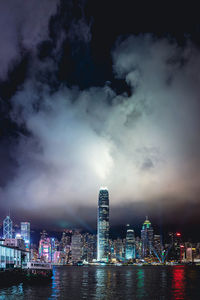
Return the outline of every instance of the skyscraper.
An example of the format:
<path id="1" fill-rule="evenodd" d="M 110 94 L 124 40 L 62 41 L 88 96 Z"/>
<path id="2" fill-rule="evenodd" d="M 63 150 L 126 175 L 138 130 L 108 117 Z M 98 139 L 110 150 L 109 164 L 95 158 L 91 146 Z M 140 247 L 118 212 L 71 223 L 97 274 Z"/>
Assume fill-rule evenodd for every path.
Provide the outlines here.
<path id="1" fill-rule="evenodd" d="M 169 254 L 168 258 L 169 257 L 171 259 L 180 260 L 181 245 L 182 243 L 181 233 L 179 232 L 174 233 L 170 232 L 169 234 L 170 240 L 170 249 L 171 247 Z"/>
<path id="2" fill-rule="evenodd" d="M 142 250 L 142 257 L 147 257 L 147 256 L 152 254 L 153 238 L 153 227 L 152 229 L 151 223 L 148 219 L 148 217 L 146 217 L 146 219 L 143 224 L 141 232 Z"/>
<path id="3" fill-rule="evenodd" d="M 108 261 L 109 251 L 109 194 L 107 188 L 101 188 L 99 192 L 98 206 L 98 210 L 97 231 L 97 260 L 99 261 L 103 261 L 107 262 Z"/>
<path id="4" fill-rule="evenodd" d="M 72 254 L 72 260 L 73 262 L 77 262 L 82 260 L 82 256 L 83 254 L 82 252 L 83 248 L 82 250 L 83 243 L 82 236 L 78 230 L 77 231 L 76 230 L 72 236 L 71 250 Z"/>
<path id="5" fill-rule="evenodd" d="M 47 262 L 51 262 L 51 240 L 48 236 L 47 238 L 47 234 L 45 230 L 43 230 L 42 234 L 41 232 L 41 237 L 39 243 L 39 248 L 38 250 L 39 254 L 39 258 Z"/>
<path id="6" fill-rule="evenodd" d="M 154 235 L 154 248 L 155 250 L 159 255 L 162 251 L 162 245 L 161 236 L 159 235 Z"/>
<path id="7" fill-rule="evenodd" d="M 126 260 L 130 260 L 135 259 L 135 237 L 134 230 L 130 228 L 130 226 L 131 225 L 127 224 L 126 242 L 126 246 L 125 255 Z"/>
<path id="8" fill-rule="evenodd" d="M 6 216 L 6 217 L 3 222 L 3 238 L 6 239 L 11 239 L 12 237 L 12 219 L 11 221 L 10 216 Z"/>
<path id="9" fill-rule="evenodd" d="M 83 260 L 86 260 L 88 262 L 92 262 L 94 258 L 95 260 L 97 255 L 96 253 L 96 249 L 97 239 L 96 235 L 91 234 L 87 233 L 86 233 L 82 235 L 83 239 Z"/>
<path id="10" fill-rule="evenodd" d="M 29 246 L 30 244 L 30 223 L 28 222 L 21 222 L 21 235 L 22 239 L 26 242 L 24 243 Z"/>

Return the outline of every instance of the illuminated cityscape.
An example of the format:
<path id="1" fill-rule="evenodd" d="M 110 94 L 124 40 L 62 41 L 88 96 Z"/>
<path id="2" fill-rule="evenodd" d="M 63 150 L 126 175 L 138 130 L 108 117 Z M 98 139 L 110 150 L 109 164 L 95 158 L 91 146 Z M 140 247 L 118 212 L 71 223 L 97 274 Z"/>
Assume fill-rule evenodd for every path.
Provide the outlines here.
<path id="1" fill-rule="evenodd" d="M 120 299 L 165 300 L 198 300 L 200 296 L 200 130 L 200 22 L 198 2 L 184 1 L 179 3 L 167 1 L 65 0 L 5 0 L 0 3 L 0 299 L 59 299 L 116 300 Z"/>
<path id="2" fill-rule="evenodd" d="M 128 224 L 124 228 L 123 236 L 119 236 L 115 239 L 111 238 L 109 222 L 109 195 L 107 187 L 99 189 L 98 201 L 97 224 L 97 234 L 86 232 L 80 229 L 65 229 L 62 233 L 60 240 L 57 236 L 49 236 L 47 232 L 43 230 L 37 247 L 30 234 L 30 222 L 20 222 L 20 232 L 15 232 L 15 239 L 13 236 L 12 221 L 9 215 L 3 220 L 3 227 L 1 243 L 1 267 L 12 266 L 19 264 L 19 259 L 13 260 L 12 254 L 6 255 L 5 250 L 12 251 L 18 250 L 17 257 L 25 253 L 26 259 L 51 263 L 57 265 L 61 265 L 76 264 L 80 265 L 85 264 L 99 264 L 103 263 L 112 264 L 118 263 L 125 264 L 163 264 L 186 263 L 196 263 L 200 262 L 200 243 L 184 242 L 180 232 L 169 232 L 168 236 L 164 237 L 159 234 L 154 234 L 153 225 L 147 216 L 141 227 L 141 236 L 136 235 L 133 227 Z"/>

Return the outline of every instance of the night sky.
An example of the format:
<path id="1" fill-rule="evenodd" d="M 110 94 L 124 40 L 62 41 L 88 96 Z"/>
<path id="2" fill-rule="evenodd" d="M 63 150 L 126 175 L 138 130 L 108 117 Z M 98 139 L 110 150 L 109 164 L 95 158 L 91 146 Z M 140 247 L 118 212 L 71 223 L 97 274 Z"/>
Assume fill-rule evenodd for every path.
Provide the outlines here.
<path id="1" fill-rule="evenodd" d="M 169 2 L 157 4 L 141 1 L 115 1 L 9 0 L 0 2 L 0 179 L 0 201 L 1 221 L 10 209 L 12 218 L 15 222 L 31 220 L 32 227 L 38 228 L 61 229 L 65 227 L 82 227 L 88 230 L 95 229 L 98 193 L 100 186 L 107 186 L 110 194 L 110 210 L 111 226 L 117 228 L 128 222 L 139 228 L 147 214 L 159 231 L 180 230 L 193 238 L 200 229 L 200 32 L 199 10 L 195 6 L 170 4 Z"/>

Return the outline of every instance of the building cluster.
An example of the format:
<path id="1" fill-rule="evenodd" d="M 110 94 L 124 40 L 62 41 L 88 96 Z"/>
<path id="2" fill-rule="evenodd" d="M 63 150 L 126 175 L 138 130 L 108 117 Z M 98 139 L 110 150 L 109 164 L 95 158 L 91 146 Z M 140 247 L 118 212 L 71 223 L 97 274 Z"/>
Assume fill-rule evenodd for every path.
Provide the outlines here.
<path id="1" fill-rule="evenodd" d="M 0 269 L 10 268 L 17 267 L 21 267 L 23 263 L 24 263 L 30 260 L 30 223 L 28 222 L 21 222 L 20 227 L 20 232 L 17 232 L 14 237 L 13 223 L 10 217 L 11 216 L 6 216 L 6 217 L 3 222 L 3 231 L 2 238 L 0 238 Z"/>
<path id="2" fill-rule="evenodd" d="M 79 230 L 69 230 L 67 229 L 63 231 L 62 236 L 60 241 L 56 238 L 52 237 L 48 237 L 46 231 L 43 231 L 40 238 L 38 252 L 37 249 L 33 255 L 34 259 L 40 259 L 47 262 L 51 262 L 55 264 L 64 264 L 77 263 L 83 261 L 87 262 L 91 262 L 96 259 L 96 235 L 88 233 L 83 233 Z"/>
<path id="3" fill-rule="evenodd" d="M 169 233 L 168 243 L 163 243 L 161 235 L 154 234 L 154 230 L 147 216 L 142 226 L 141 231 L 141 237 L 135 237 L 134 229 L 127 225 L 126 239 L 118 239 L 113 241 L 109 239 L 109 194 L 107 188 L 101 188 L 99 192 L 97 224 L 97 261 L 108 262 L 117 261 L 126 263 L 143 261 L 144 262 L 151 263 L 155 262 L 164 263 L 167 261 L 184 262 L 200 262 L 200 251 L 199 242 L 195 245 L 190 243 L 185 243 L 182 241 L 180 233 Z"/>
<path id="4" fill-rule="evenodd" d="M 24 261 L 33 260 L 37 260 L 63 265 L 67 264 L 96 263 L 123 263 L 127 264 L 144 262 L 149 263 L 182 262 L 200 262 L 200 243 L 195 244 L 188 242 L 183 242 L 180 233 L 169 233 L 167 243 L 164 243 L 161 235 L 155 234 L 151 223 L 147 216 L 142 225 L 140 237 L 135 235 L 134 230 L 128 223 L 126 227 L 126 233 L 124 238 L 111 239 L 109 233 L 110 226 L 109 223 L 109 193 L 107 188 L 101 188 L 99 192 L 98 202 L 97 223 L 97 234 L 86 233 L 79 230 L 64 229 L 60 240 L 55 237 L 50 237 L 45 230 L 42 231 L 38 247 L 31 243 L 30 230 L 30 222 L 21 222 L 20 227 L 14 235 L 13 224 L 10 216 L 6 216 L 3 222 L 3 228 L 2 237 L 0 240 L 0 268 L 7 268 L 10 266 L 21 266 Z"/>

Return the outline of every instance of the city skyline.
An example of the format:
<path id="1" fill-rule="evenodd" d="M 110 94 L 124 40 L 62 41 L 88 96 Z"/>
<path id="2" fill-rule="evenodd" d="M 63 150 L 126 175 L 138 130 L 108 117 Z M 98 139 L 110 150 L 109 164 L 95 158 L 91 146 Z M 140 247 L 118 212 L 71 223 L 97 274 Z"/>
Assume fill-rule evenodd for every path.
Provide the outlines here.
<path id="1" fill-rule="evenodd" d="M 183 236 L 180 232 L 168 232 L 167 237 L 162 234 L 156 234 L 150 221 L 147 215 L 141 227 L 141 232 L 139 236 L 135 234 L 134 230 L 128 223 L 126 226 L 126 234 L 125 238 L 119 237 L 112 238 L 109 233 L 109 196 L 107 188 L 100 188 L 98 200 L 97 219 L 97 230 L 96 234 L 84 232 L 80 229 L 71 230 L 66 228 L 63 232 L 61 238 L 49 235 L 44 229 L 40 234 L 40 238 L 38 247 L 32 236 L 30 238 L 30 222 L 21 222 L 21 233 L 14 233 L 11 227 L 12 221 L 8 215 L 4 220 L 3 233 L 3 238 L 0 238 L 0 245 L 3 256 L 0 262 L 3 269 L 7 265 L 13 265 L 14 259 L 10 254 L 17 248 L 19 256 L 24 255 L 28 258 L 36 261 L 38 260 L 60 265 L 71 264 L 79 265 L 91 263 L 109 264 L 115 263 L 132 264 L 145 263 L 149 264 L 177 263 L 189 263 L 194 262 L 198 263 L 200 259 L 200 244 L 190 240 L 185 240 Z M 10 255 L 5 258 L 5 251 Z M 9 224 L 9 231 L 7 228 Z"/>
<path id="2" fill-rule="evenodd" d="M 182 233 L 178 232 L 168 232 L 166 237 L 163 232 L 159 234 L 155 232 L 151 222 L 147 215 L 141 227 L 140 235 L 135 234 L 134 228 L 130 227 L 130 223 L 126 225 L 126 236 L 124 238 L 118 234 L 115 238 L 111 237 L 110 232 L 110 224 L 109 220 L 110 208 L 109 192 L 107 187 L 100 187 L 97 202 L 97 213 L 96 232 L 92 234 L 88 232 L 84 232 L 80 229 L 69 230 L 69 228 L 65 228 L 60 239 L 58 237 L 49 235 L 44 229 L 40 234 L 39 245 L 30 234 L 30 222 L 20 222 L 20 233 L 13 230 L 13 223 L 10 215 L 5 217 L 3 224 L 3 234 L 0 240 L 0 250 L 3 254 L 0 261 L 1 268 L 13 267 L 15 264 L 15 258 L 9 253 L 15 253 L 15 249 L 17 249 L 19 257 L 25 256 L 28 260 L 38 261 L 60 265 L 75 265 L 79 266 L 85 264 L 108 264 L 123 265 L 136 264 L 154 264 L 199 263 L 200 259 L 200 244 L 190 240 L 186 240 Z M 16 260 L 17 265 L 21 263 Z"/>
<path id="3" fill-rule="evenodd" d="M 51 299 L 198 299 L 200 292 L 199 282 L 200 272 L 200 135 L 200 23 L 198 6 L 193 3 L 161 1 L 157 3 L 152 1 L 80 0 L 7 0 L 0 3 L 0 298 Z"/>

